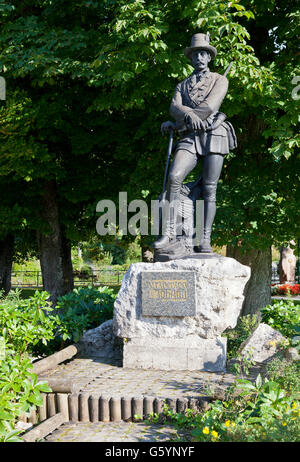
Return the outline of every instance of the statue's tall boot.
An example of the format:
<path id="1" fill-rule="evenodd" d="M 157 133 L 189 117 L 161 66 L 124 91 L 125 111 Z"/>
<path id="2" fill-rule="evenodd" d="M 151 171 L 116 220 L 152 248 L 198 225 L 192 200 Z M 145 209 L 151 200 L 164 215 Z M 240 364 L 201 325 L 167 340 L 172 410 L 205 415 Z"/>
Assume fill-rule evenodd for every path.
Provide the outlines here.
<path id="1" fill-rule="evenodd" d="M 204 223 L 203 236 L 200 243 L 199 250 L 202 253 L 213 253 L 213 249 L 212 249 L 210 240 L 211 238 L 211 234 L 212 226 L 214 219 L 216 211 L 216 203 L 217 202 L 213 201 L 204 200 Z"/>
<path id="2" fill-rule="evenodd" d="M 204 229 L 203 236 L 203 237 L 201 240 L 200 246 L 199 247 L 199 251 L 202 253 L 213 253 L 213 250 L 211 246 L 210 240 L 211 234 L 211 230 L 209 229 Z"/>
<path id="3" fill-rule="evenodd" d="M 170 213 L 168 218 L 166 222 L 166 225 L 165 230 L 163 235 L 153 243 L 152 247 L 155 249 L 161 249 L 166 247 L 171 244 L 176 242 L 176 224 L 175 226 L 177 214 L 176 213 L 177 208 L 176 205 L 176 200 L 175 198 L 177 195 L 171 193 L 170 196 L 170 204 L 174 204 L 170 206 L 169 214 Z"/>

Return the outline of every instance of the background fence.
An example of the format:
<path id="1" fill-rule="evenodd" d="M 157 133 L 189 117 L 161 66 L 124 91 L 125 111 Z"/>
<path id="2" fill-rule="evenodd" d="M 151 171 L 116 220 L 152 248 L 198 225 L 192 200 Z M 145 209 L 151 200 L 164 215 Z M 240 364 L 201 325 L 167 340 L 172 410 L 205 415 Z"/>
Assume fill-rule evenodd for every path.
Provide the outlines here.
<path id="1" fill-rule="evenodd" d="M 93 287 L 101 286 L 105 285 L 110 286 L 116 286 L 121 284 L 122 279 L 126 272 L 125 270 L 101 269 L 99 270 L 92 270 L 89 273 L 76 271 L 74 273 L 74 286 L 79 287 L 91 285 Z M 42 275 L 40 271 L 14 271 L 11 278 L 12 288 L 43 288 Z M 272 284 L 279 284 L 279 274 L 276 266 L 272 264 Z M 295 282 L 300 284 L 300 275 L 299 266 L 298 264 L 296 273 Z"/>
<path id="2" fill-rule="evenodd" d="M 123 277 L 127 270 L 100 269 L 102 270 L 92 270 L 91 273 L 78 272 L 74 272 L 74 286 L 79 287 L 91 285 L 93 287 L 101 286 L 105 285 L 110 286 L 120 285 Z M 11 279 L 12 288 L 43 288 L 43 284 L 42 275 L 40 271 L 13 271 Z"/>

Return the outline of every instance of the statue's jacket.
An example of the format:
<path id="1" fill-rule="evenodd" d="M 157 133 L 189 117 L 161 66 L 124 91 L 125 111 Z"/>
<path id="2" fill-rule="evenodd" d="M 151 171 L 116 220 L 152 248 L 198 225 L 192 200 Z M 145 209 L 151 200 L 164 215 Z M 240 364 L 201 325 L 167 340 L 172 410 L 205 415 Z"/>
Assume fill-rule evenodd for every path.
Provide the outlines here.
<path id="1" fill-rule="evenodd" d="M 218 111 L 227 93 L 228 87 L 228 81 L 226 77 L 208 70 L 199 77 L 195 72 L 186 79 L 177 85 L 170 107 L 170 114 L 176 121 L 176 128 L 181 138 L 175 145 L 175 150 L 184 149 L 194 154 L 203 155 L 210 153 L 228 154 L 230 150 L 234 149 L 237 145 L 236 137 L 233 126 L 226 119 L 226 115 Z M 205 130 L 195 131 L 188 129 L 185 123 L 185 118 L 192 110 L 203 122 Z"/>

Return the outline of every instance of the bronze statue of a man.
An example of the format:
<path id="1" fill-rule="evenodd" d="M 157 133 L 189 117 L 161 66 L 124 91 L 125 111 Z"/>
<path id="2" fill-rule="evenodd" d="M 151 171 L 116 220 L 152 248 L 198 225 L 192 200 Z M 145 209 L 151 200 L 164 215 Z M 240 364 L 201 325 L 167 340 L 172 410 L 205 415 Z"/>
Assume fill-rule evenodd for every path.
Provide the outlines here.
<path id="1" fill-rule="evenodd" d="M 209 34 L 198 33 L 192 36 L 191 46 L 184 50 L 184 54 L 191 62 L 195 71 L 186 79 L 177 85 L 170 107 L 170 114 L 176 120 L 175 124 L 169 121 L 162 124 L 162 133 L 174 128 L 178 131 L 180 138 L 175 147 L 174 157 L 169 173 L 166 199 L 171 203 L 179 200 L 180 191 L 183 181 L 194 168 L 201 157 L 202 159 L 202 197 L 204 201 L 204 212 L 203 235 L 200 245 L 199 251 L 205 253 L 212 253 L 210 241 L 211 232 L 216 210 L 216 194 L 217 184 L 221 173 L 224 157 L 231 150 L 236 147 L 236 137 L 232 125 L 226 121 L 226 115 L 218 111 L 228 90 L 228 81 L 226 77 L 210 71 L 208 66 L 210 62 L 217 54 L 217 49 L 210 45 Z M 163 249 L 176 241 L 175 228 L 176 218 L 174 210 L 171 206 L 170 214 L 164 235 L 154 242 L 153 249 Z"/>

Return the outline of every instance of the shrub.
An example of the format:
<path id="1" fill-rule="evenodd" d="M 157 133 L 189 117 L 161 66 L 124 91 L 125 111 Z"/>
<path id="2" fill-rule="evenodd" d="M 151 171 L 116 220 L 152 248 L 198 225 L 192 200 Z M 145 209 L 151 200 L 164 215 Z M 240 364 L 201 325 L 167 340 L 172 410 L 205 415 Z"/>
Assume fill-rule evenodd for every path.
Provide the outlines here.
<path id="1" fill-rule="evenodd" d="M 276 381 L 281 387 L 289 392 L 292 392 L 298 395 L 300 399 L 300 362 L 293 362 L 282 357 L 282 353 L 269 363 L 266 368 L 268 377 L 272 381 Z"/>
<path id="2" fill-rule="evenodd" d="M 63 348 L 67 345 L 78 341 L 85 331 L 98 326 L 107 320 L 112 319 L 113 315 L 113 307 L 115 299 L 117 295 L 113 288 L 105 287 L 96 288 L 89 287 L 75 289 L 70 293 L 58 298 L 57 304 L 55 309 L 56 317 L 59 321 L 59 327 L 56 331 L 55 335 L 47 343 L 40 341 L 34 345 L 33 352 L 36 355 L 48 355 Z"/>
<path id="3" fill-rule="evenodd" d="M 51 307 L 51 302 L 48 301 L 49 295 L 47 292 L 42 292 L 36 291 L 33 296 L 25 300 L 20 298 L 21 291 L 17 291 L 12 292 L 5 298 L 0 301 L 0 335 L 4 338 L 5 342 L 10 348 L 19 353 L 33 352 L 35 345 L 41 342 L 45 345 L 54 338 L 59 329 L 60 321 L 59 317 L 50 314 L 53 310 Z"/>
<path id="4" fill-rule="evenodd" d="M 291 338 L 297 334 L 300 326 L 300 305 L 294 303 L 290 300 L 280 300 L 275 303 L 271 305 L 268 305 L 261 310 L 262 318 L 262 322 L 266 323 L 275 329 L 280 331 L 285 337 Z"/>
<path id="5" fill-rule="evenodd" d="M 15 430 L 15 425 L 19 417 L 25 413 L 31 414 L 30 412 L 43 404 L 41 392 L 52 392 L 47 383 L 43 381 L 38 382 L 37 375 L 30 371 L 32 364 L 27 354 L 21 354 L 6 347 L 5 356 L 0 361 L 0 442 L 22 441 L 18 436 L 21 430 Z"/>
<path id="6" fill-rule="evenodd" d="M 54 337 L 60 323 L 59 317 L 44 313 L 52 311 L 51 305 L 48 301 L 49 293 L 36 291 L 33 296 L 25 300 L 20 299 L 20 291 L 16 291 L 0 301 L 0 341 L 1 345 L 0 358 L 0 441 L 21 441 L 18 435 L 22 430 L 15 430 L 15 425 L 19 417 L 26 412 L 29 413 L 38 406 L 42 405 L 42 399 L 41 392 L 52 392 L 46 382 L 38 382 L 37 375 L 30 371 L 32 364 L 28 354 L 33 351 L 36 345 L 40 342 L 46 344 Z"/>
<path id="7" fill-rule="evenodd" d="M 59 316 L 61 320 L 61 330 L 64 340 L 68 339 L 77 342 L 85 330 L 93 328 L 98 326 L 106 320 L 112 319 L 113 315 L 113 307 L 116 296 L 113 289 L 108 287 L 93 288 L 89 287 L 76 289 L 71 293 L 59 298 L 56 307 L 59 312 Z"/>
<path id="8" fill-rule="evenodd" d="M 0 441 L 20 441 L 18 435 L 21 431 L 14 428 L 19 417 L 25 412 L 29 412 L 42 404 L 41 392 L 52 392 L 46 382 L 37 382 L 37 376 L 29 370 L 32 366 L 28 353 L 40 354 L 53 352 L 59 349 L 62 340 L 77 341 L 85 329 L 95 327 L 113 316 L 113 305 L 116 295 L 112 289 L 105 287 L 97 289 L 87 288 L 75 289 L 72 293 L 60 298 L 55 312 L 51 307 L 48 293 L 36 291 L 33 296 L 25 300 L 20 298 L 21 291 L 11 292 L 9 296 L 0 300 L 0 432 Z"/>

